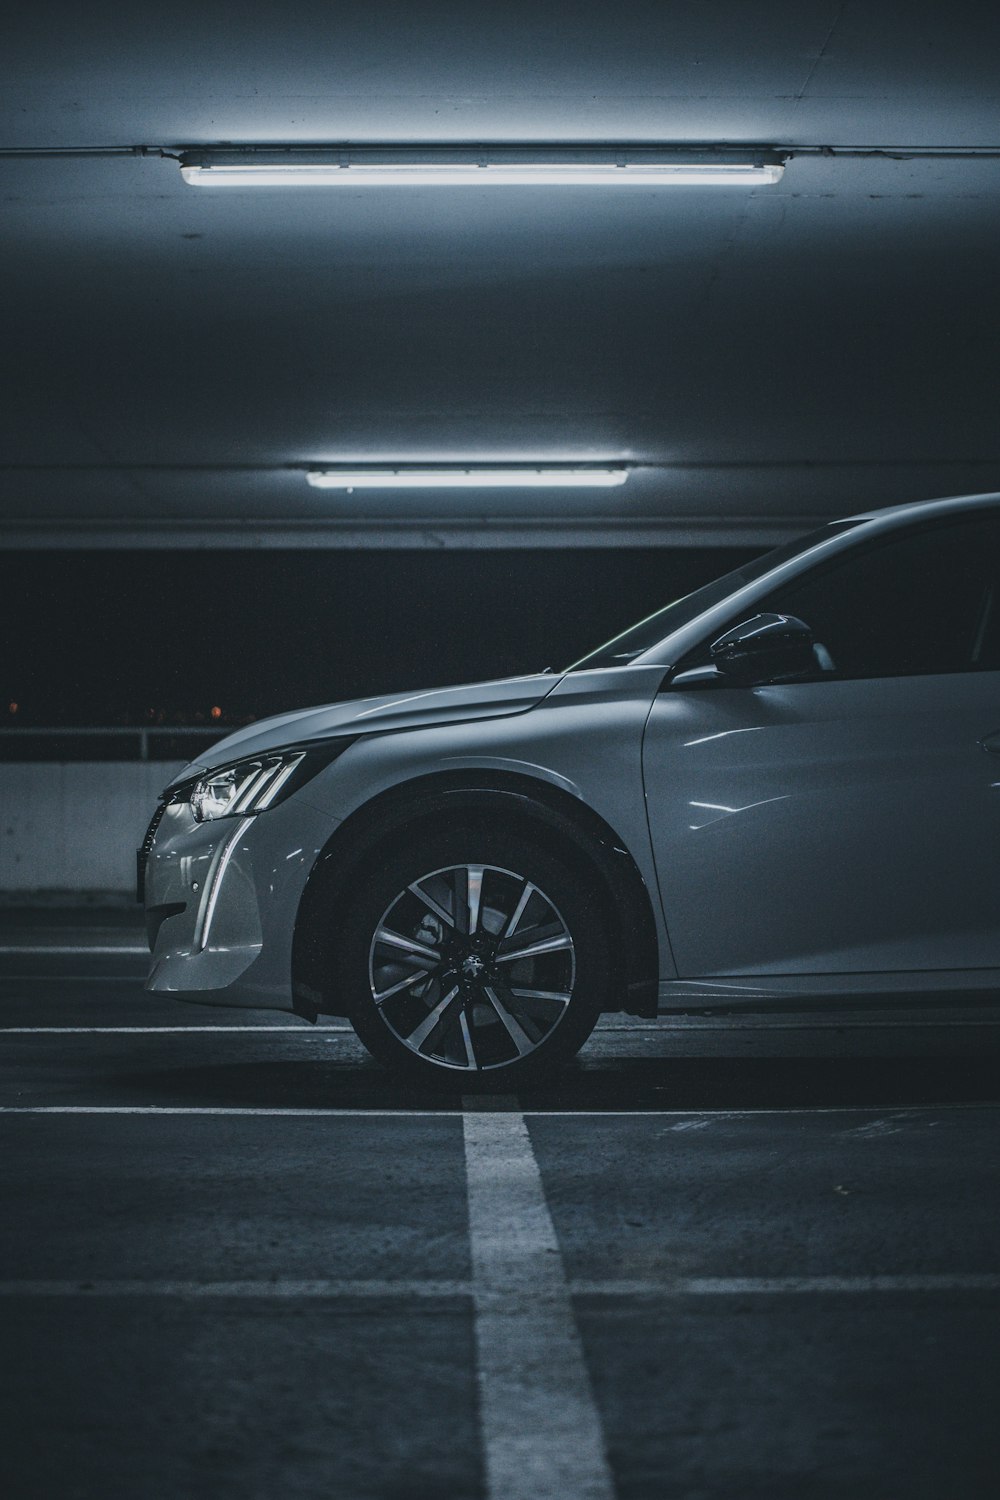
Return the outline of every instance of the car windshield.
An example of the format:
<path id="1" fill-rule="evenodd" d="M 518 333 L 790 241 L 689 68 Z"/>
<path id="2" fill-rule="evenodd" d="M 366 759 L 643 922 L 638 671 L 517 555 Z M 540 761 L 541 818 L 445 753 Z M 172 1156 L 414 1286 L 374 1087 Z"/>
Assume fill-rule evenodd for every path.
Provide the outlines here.
<path id="1" fill-rule="evenodd" d="M 833 535 L 859 525 L 864 516 L 830 523 L 774 549 L 667 605 L 569 666 L 567 671 L 628 665 L 664 639 L 742 587 Z"/>

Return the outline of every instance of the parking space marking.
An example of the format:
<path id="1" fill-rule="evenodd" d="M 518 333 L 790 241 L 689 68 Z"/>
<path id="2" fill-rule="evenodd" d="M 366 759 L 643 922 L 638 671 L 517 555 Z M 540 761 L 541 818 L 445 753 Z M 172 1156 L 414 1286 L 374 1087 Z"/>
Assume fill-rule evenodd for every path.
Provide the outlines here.
<path id="1" fill-rule="evenodd" d="M 93 945 L 41 945 L 0 945 L 0 955 L 21 956 L 77 956 L 96 955 L 100 956 L 115 955 L 133 956 L 140 955 L 148 958 L 150 950 L 147 945 Z"/>
<path id="2" fill-rule="evenodd" d="M 354 1033 L 350 1025 L 333 1025 L 313 1026 L 306 1022 L 296 1024 L 267 1024 L 148 1026 L 6 1026 L 0 1027 L 0 1035 L 12 1034 L 183 1034 L 246 1032 L 259 1033 L 282 1032 L 293 1032 L 309 1034 L 332 1032 L 343 1033 Z"/>
<path id="3" fill-rule="evenodd" d="M 144 973 L 90 974 L 55 974 L 43 972 L 25 973 L 20 974 L 0 971 L 0 991 L 4 985 L 33 982 L 53 985 L 79 982 L 88 984 L 125 983 L 142 987 L 144 978 Z M 141 999 L 146 1003 L 146 996 L 144 992 Z"/>
<path id="4" fill-rule="evenodd" d="M 591 1388 L 562 1259 L 523 1114 L 515 1111 L 471 1111 L 463 1116 L 475 1311 L 480 1423 L 489 1500 L 613 1500 L 614 1486 L 604 1449 L 601 1422 Z"/>
<path id="5" fill-rule="evenodd" d="M 245 1116 L 334 1118 L 399 1117 L 457 1117 L 462 1114 L 459 1108 L 418 1109 L 408 1108 L 340 1109 L 329 1106 L 322 1107 L 162 1106 L 125 1105 L 121 1106 L 86 1106 L 56 1105 L 52 1106 L 0 1106 L 0 1115 L 23 1115 L 30 1114 L 79 1116 L 134 1115 L 157 1116 Z"/>
<path id="6" fill-rule="evenodd" d="M 859 1030 L 925 1029 L 1000 1028 L 1000 1017 L 988 1018 L 894 1019 L 883 1019 L 860 1017 L 844 1021 L 834 1021 L 805 1018 L 800 1020 L 773 1022 L 766 1020 L 728 1022 L 695 1020 L 667 1017 L 638 1026 L 620 1024 L 598 1027 L 596 1032 L 611 1031 L 631 1032 L 642 1030 L 675 1030 L 685 1032 L 715 1032 L 727 1034 L 731 1032 L 800 1032 L 825 1031 L 848 1032 Z"/>
<path id="7" fill-rule="evenodd" d="M 391 1108 L 281 1107 L 135 1105 L 0 1105 L 0 1115 L 141 1115 L 270 1116 L 346 1118 L 420 1116 L 461 1117 L 468 1113 L 459 1106 L 442 1106 L 435 1109 Z M 733 1110 L 647 1109 L 523 1109 L 523 1118 L 574 1119 L 614 1117 L 642 1119 L 739 1120 L 778 1116 L 802 1116 L 871 1114 L 878 1106 L 853 1104 L 836 1106 L 765 1107 Z M 900 1112 L 900 1117 L 917 1118 L 925 1114 L 997 1109 L 1000 1105 L 998 1099 L 954 1103 L 929 1101 Z M 509 1120 L 511 1112 L 496 1112 L 496 1118 Z M 491 1114 L 483 1112 L 478 1117 L 489 1120 Z"/>
<path id="8" fill-rule="evenodd" d="M 142 1297 L 284 1299 L 449 1299 L 474 1296 L 487 1303 L 489 1298 L 476 1283 L 464 1280 L 280 1278 L 205 1282 L 191 1280 L 93 1279 L 33 1279 L 0 1281 L 0 1298 L 34 1297 L 45 1298 L 121 1298 Z M 568 1296 L 619 1299 L 667 1299 L 754 1296 L 845 1295 L 1000 1292 L 1000 1273 L 908 1273 L 859 1276 L 683 1277 L 664 1279 L 574 1279 L 564 1282 Z M 518 1311 L 523 1311 L 523 1295 L 516 1293 Z"/>
<path id="9" fill-rule="evenodd" d="M 305 1279 L 276 1278 L 205 1282 L 172 1279 L 168 1280 L 113 1279 L 109 1280 L 48 1280 L 0 1281 L 0 1297 L 91 1297 L 126 1298 L 136 1297 L 225 1298 L 382 1299 L 386 1298 L 443 1299 L 472 1296 L 472 1286 L 468 1281 L 446 1280 L 396 1280 L 386 1279 L 352 1280 L 323 1278 Z"/>
<path id="10" fill-rule="evenodd" d="M 811 1295 L 862 1295 L 875 1293 L 1000 1292 L 1000 1273 L 905 1273 L 850 1276 L 817 1275 L 762 1277 L 684 1277 L 665 1280 L 577 1280 L 571 1283 L 572 1294 L 580 1296 L 643 1298 Z"/>

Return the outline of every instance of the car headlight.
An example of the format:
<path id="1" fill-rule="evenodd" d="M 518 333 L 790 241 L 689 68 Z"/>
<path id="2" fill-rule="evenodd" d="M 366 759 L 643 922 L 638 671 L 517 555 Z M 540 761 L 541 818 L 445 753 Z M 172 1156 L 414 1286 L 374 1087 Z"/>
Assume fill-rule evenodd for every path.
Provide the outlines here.
<path id="1" fill-rule="evenodd" d="M 175 788 L 172 794 L 165 794 L 171 802 L 188 802 L 196 821 L 203 822 L 230 816 L 245 816 L 263 811 L 288 795 L 350 746 L 356 737 L 346 737 L 316 746 L 291 747 L 238 761 L 206 773 L 203 777 Z"/>
<path id="2" fill-rule="evenodd" d="M 190 805 L 195 818 L 200 822 L 213 820 L 222 817 L 260 811 L 269 805 L 304 757 L 304 751 L 288 756 L 271 756 L 239 763 L 211 772 L 193 786 L 190 792 Z"/>

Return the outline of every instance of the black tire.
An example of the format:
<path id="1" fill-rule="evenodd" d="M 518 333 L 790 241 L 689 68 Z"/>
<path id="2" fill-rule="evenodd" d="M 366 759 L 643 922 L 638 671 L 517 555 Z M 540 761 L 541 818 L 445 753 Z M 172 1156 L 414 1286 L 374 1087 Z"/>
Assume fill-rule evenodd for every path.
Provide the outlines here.
<path id="1" fill-rule="evenodd" d="M 347 910 L 338 916 L 335 967 L 336 992 L 362 1043 L 380 1062 L 416 1084 L 465 1092 L 506 1092 L 541 1077 L 572 1058 L 591 1033 L 609 989 L 610 954 L 605 917 L 592 883 L 562 854 L 553 853 L 528 832 L 502 829 L 466 816 L 458 827 L 418 835 L 372 862 L 354 888 Z"/>

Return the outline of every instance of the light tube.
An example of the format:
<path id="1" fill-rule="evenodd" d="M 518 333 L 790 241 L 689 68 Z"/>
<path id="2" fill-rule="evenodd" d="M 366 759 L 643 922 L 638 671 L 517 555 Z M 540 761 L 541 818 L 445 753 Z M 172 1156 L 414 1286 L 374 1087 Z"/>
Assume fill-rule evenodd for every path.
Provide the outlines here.
<path id="1" fill-rule="evenodd" d="M 181 165 L 183 180 L 195 186 L 270 187 L 462 186 L 466 187 L 563 186 L 659 187 L 680 186 L 758 186 L 777 183 L 785 169 L 781 162 L 641 162 L 618 164 L 611 162 L 436 163 L 432 161 L 331 163 L 283 161 Z"/>
<path id="2" fill-rule="evenodd" d="M 616 487 L 626 483 L 629 471 L 624 466 L 580 468 L 530 467 L 515 468 L 381 469 L 308 471 L 308 484 L 320 489 L 352 490 L 357 489 L 422 488 Z"/>
<path id="3" fill-rule="evenodd" d="M 184 147 L 177 158 L 185 181 L 198 186 L 553 186 L 607 186 L 758 185 L 778 182 L 791 150 L 772 146 L 632 144 L 482 144 L 460 143 L 413 145 L 383 144 L 300 146 L 267 145 Z"/>

